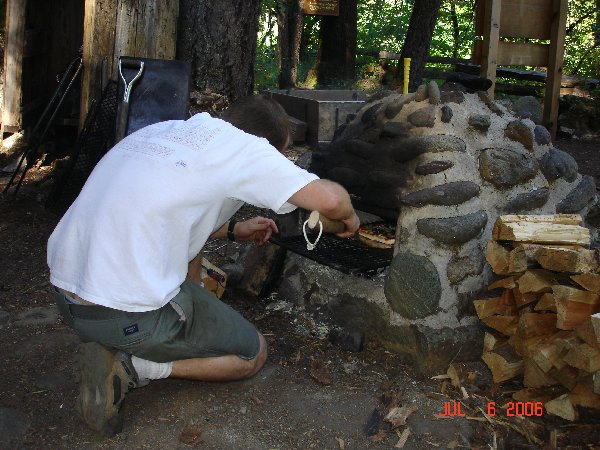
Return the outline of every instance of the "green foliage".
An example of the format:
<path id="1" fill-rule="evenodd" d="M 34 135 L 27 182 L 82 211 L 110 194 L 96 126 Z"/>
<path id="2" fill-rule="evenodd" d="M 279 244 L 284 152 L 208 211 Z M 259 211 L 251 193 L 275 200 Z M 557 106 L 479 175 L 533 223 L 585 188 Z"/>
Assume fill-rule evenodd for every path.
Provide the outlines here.
<path id="1" fill-rule="evenodd" d="M 359 86 L 375 86 L 382 76 L 381 62 L 366 54 L 370 51 L 387 51 L 400 53 L 412 10 L 414 0 L 357 0 L 358 15 L 357 30 L 357 72 L 360 78 Z M 564 60 L 565 73 L 588 77 L 600 78 L 600 13 L 596 8 L 596 0 L 569 0 L 569 10 Z M 474 32 L 474 0 L 444 0 L 440 10 L 430 49 L 430 55 L 468 59 L 471 54 L 475 37 Z M 277 41 L 276 10 L 282 0 L 262 0 L 261 5 L 261 21 L 258 42 L 257 69 L 257 86 L 266 87 L 275 87 L 277 78 Z M 305 16 L 303 43 L 298 79 L 300 83 L 304 82 L 310 68 L 314 63 L 318 46 L 319 16 Z"/>

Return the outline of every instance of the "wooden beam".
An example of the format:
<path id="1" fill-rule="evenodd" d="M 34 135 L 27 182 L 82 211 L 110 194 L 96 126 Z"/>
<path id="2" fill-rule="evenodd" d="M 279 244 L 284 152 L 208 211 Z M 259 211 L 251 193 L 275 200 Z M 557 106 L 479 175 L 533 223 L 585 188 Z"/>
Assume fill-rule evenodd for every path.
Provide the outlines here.
<path id="1" fill-rule="evenodd" d="M 553 139 L 556 137 L 559 105 L 560 87 L 563 69 L 564 53 L 564 47 L 566 31 L 566 24 L 568 9 L 567 4 L 567 0 L 553 0 L 553 18 L 551 28 L 551 33 L 548 64 L 548 76 L 546 84 L 546 91 L 544 101 L 543 122 L 545 126 L 550 132 Z"/>
<path id="2" fill-rule="evenodd" d="M 84 66 L 82 78 L 82 90 L 80 108 L 80 127 L 82 126 L 92 101 L 100 101 L 102 91 L 110 79 L 116 79 L 114 75 L 113 58 L 117 9 L 113 0 L 85 0 L 83 47 L 83 62 Z"/>
<path id="3" fill-rule="evenodd" d="M 498 54 L 500 22 L 501 16 L 501 0 L 485 0 L 483 35 L 481 66 L 481 70 L 480 75 L 491 80 L 493 85 L 488 90 L 489 99 L 493 100 L 495 87 L 496 77 L 497 58 Z"/>
<path id="4" fill-rule="evenodd" d="M 2 113 L 2 134 L 6 127 L 12 127 L 20 130 L 22 126 L 22 115 L 21 111 L 22 101 L 22 79 L 23 59 L 25 43 L 25 33 L 27 1 L 7 0 L 6 7 L 6 22 L 5 26 L 6 34 L 6 43 L 4 55 L 4 93 Z"/>

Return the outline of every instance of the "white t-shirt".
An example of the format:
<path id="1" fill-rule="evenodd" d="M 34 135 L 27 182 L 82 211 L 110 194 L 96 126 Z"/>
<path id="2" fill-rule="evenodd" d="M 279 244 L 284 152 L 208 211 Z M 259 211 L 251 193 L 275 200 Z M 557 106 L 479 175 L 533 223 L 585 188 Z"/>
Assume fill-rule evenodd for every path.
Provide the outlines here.
<path id="1" fill-rule="evenodd" d="M 280 213 L 292 211 L 296 207 L 286 202 L 295 193 L 318 177 L 296 166 L 281 154 L 264 139 L 250 135 L 221 120 L 202 112 L 185 121 L 166 121 L 146 127 L 125 138 L 106 154 L 93 171 L 80 194 L 61 220 L 49 239 L 47 260 L 52 284 L 94 303 L 129 312 L 141 312 L 160 308 L 177 294 L 186 276 L 188 262 L 198 254 L 211 234 L 224 224 L 244 202 Z"/>

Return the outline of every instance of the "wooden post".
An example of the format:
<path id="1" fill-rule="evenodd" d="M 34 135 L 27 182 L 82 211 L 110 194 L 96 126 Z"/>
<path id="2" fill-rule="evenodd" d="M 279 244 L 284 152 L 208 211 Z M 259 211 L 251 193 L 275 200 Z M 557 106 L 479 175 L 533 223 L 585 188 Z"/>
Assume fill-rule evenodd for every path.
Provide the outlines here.
<path id="1" fill-rule="evenodd" d="M 86 0 L 84 34 L 84 68 L 82 92 L 80 125 L 82 125 L 92 99 L 99 99 L 102 90 L 110 78 L 118 81 L 118 57 L 129 56 L 162 59 L 175 59 L 176 33 L 179 8 L 178 2 L 167 0 L 99 0 Z"/>
<path id="2" fill-rule="evenodd" d="M 501 7 L 501 0 L 485 0 L 484 26 L 483 33 L 483 48 L 481 64 L 481 76 L 492 80 L 492 85 L 488 91 L 489 98 L 493 100 L 494 96 L 499 39 Z"/>
<path id="3" fill-rule="evenodd" d="M 550 132 L 553 140 L 556 137 L 560 90 L 563 70 L 564 50 L 564 46 L 566 30 L 566 20 L 568 9 L 567 4 L 567 0 L 553 0 L 553 18 L 551 28 L 551 36 L 549 52 L 549 59 L 545 92 L 543 120 L 545 126 Z"/>
<path id="4" fill-rule="evenodd" d="M 18 131 L 22 125 L 21 107 L 22 99 L 22 74 L 25 39 L 25 29 L 27 2 L 26 0 L 7 0 L 6 9 L 6 44 L 4 56 L 4 95 L 2 113 L 2 138 L 5 131 Z"/>
<path id="5" fill-rule="evenodd" d="M 80 126 L 82 126 L 92 101 L 100 99 L 102 91 L 113 74 L 113 52 L 115 40 L 116 11 L 113 0 L 85 0 L 83 51 L 83 59 L 84 67 L 82 79 Z"/>

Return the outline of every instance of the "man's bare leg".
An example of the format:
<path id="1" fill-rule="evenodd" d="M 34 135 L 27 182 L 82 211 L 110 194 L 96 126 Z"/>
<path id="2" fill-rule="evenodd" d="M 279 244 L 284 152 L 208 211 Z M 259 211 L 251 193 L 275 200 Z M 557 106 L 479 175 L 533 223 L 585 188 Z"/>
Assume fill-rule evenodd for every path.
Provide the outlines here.
<path id="1" fill-rule="evenodd" d="M 239 380 L 252 377 L 263 367 L 267 357 L 267 345 L 263 336 L 259 333 L 260 348 L 259 353 L 253 360 L 246 360 L 234 355 L 229 355 L 217 357 L 197 358 L 174 361 L 170 377 L 173 378 L 180 378 L 204 381 L 226 381 Z"/>

